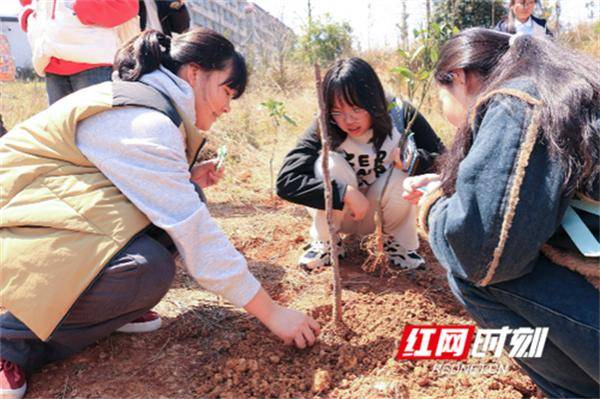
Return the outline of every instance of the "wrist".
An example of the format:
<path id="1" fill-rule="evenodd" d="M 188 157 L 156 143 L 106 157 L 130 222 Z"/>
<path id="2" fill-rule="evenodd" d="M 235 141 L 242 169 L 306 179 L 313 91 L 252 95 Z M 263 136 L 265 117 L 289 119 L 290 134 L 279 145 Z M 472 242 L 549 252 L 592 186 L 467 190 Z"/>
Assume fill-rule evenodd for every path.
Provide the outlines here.
<path id="1" fill-rule="evenodd" d="M 345 192 L 343 199 L 343 202 L 346 203 L 351 202 L 355 195 L 356 195 L 357 189 L 352 186 L 348 185 Z"/>
<path id="2" fill-rule="evenodd" d="M 429 215 L 430 211 L 433 206 L 439 199 L 443 197 L 443 190 L 439 187 L 433 191 L 423 196 L 420 200 L 418 205 L 417 220 L 417 229 L 419 233 L 423 238 L 428 239 L 429 233 Z"/>
<path id="3" fill-rule="evenodd" d="M 251 314 L 264 324 L 267 325 L 270 318 L 277 308 L 278 305 L 274 302 L 267 292 L 261 287 L 256 294 L 244 307 L 247 312 Z"/>

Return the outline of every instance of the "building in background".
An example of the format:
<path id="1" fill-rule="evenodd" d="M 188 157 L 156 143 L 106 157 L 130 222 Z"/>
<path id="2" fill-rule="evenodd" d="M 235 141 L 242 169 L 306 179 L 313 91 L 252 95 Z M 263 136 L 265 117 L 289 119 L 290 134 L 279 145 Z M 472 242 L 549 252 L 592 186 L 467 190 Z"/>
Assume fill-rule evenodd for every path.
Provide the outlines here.
<path id="1" fill-rule="evenodd" d="M 284 50 L 287 43 L 294 40 L 295 36 L 292 30 L 283 23 L 256 4 L 242 0 L 187 0 L 186 4 L 191 14 L 192 25 L 212 29 L 222 34 L 232 41 L 236 47 L 242 49 L 246 57 L 252 62 L 262 63 L 267 62 L 274 56 Z"/>
<path id="2" fill-rule="evenodd" d="M 10 51 L 19 76 L 23 71 L 32 71 L 32 54 L 30 46 L 27 39 L 26 33 L 21 30 L 16 16 L 8 15 L 0 15 L 0 35 L 5 36 L 9 43 L 10 47 Z"/>

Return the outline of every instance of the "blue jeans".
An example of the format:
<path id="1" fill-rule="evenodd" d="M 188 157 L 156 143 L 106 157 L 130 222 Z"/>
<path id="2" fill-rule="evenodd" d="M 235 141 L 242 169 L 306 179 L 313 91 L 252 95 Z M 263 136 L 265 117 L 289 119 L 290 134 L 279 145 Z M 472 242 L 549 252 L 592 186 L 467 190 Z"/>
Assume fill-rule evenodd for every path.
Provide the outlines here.
<path id="1" fill-rule="evenodd" d="M 600 300 L 598 291 L 584 277 L 561 266 L 557 266 L 546 258 L 541 256 L 532 272 L 518 279 L 484 287 L 478 287 L 471 283 L 449 274 L 449 283 L 452 290 L 482 328 L 500 328 L 505 325 L 512 328 L 527 327 L 550 327 L 542 358 L 537 359 L 525 358 L 516 359 L 527 374 L 544 392 L 549 398 L 600 397 L 599 379 L 600 343 L 599 328 Z"/>
<path id="2" fill-rule="evenodd" d="M 46 75 L 46 88 L 48 97 L 49 105 L 51 105 L 63 97 L 83 88 L 107 81 L 111 81 L 112 67 L 107 66 L 86 70 L 76 74 L 70 75 L 59 75 L 48 73 Z"/>

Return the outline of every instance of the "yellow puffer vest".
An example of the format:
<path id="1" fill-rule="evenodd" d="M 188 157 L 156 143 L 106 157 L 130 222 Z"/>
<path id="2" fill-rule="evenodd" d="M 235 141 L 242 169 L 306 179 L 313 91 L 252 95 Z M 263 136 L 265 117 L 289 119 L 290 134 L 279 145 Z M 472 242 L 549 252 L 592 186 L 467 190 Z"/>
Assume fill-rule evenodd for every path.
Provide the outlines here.
<path id="1" fill-rule="evenodd" d="M 42 340 L 47 340 L 76 301 L 114 255 L 151 222 L 80 152 L 75 143 L 75 134 L 78 121 L 117 106 L 141 106 L 155 109 L 164 113 L 179 127 L 186 139 L 187 158 L 191 165 L 197 154 L 201 140 L 199 132 L 190 121 L 184 121 L 172 102 L 161 93 L 149 86 L 138 82 L 109 82 L 84 89 L 62 99 L 44 111 L 21 123 L 0 139 L 0 239 L 0 304 L 25 324 Z"/>

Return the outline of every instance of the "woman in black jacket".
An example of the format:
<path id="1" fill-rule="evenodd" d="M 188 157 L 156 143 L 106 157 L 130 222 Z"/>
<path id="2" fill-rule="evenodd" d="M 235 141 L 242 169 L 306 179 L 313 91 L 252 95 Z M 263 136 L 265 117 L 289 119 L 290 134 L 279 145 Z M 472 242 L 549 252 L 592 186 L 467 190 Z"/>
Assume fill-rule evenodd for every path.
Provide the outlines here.
<path id="1" fill-rule="evenodd" d="M 416 230 L 416 208 L 401 197 L 402 182 L 407 175 L 400 164 L 398 146 L 405 140 L 404 127 L 411 122 L 410 130 L 414 133 L 418 156 L 418 162 L 413 173 L 420 174 L 429 171 L 437 154 L 443 150 L 443 145 L 425 119 L 407 102 L 386 99 L 381 83 L 372 67 L 360 58 L 337 61 L 325 75 L 323 86 L 333 150 L 329 162 L 333 188 L 334 221 L 337 232 L 367 234 L 374 232 L 374 212 L 388 174 L 393 173 L 382 199 L 383 226 L 386 237 L 384 243 L 393 267 L 408 269 L 415 268 L 425 263 L 416 251 L 419 245 Z M 324 190 L 320 157 L 321 147 L 316 121 L 300 139 L 295 148 L 287 154 L 277 180 L 277 193 L 283 199 L 306 206 L 313 219 L 311 230 L 311 243 L 299 260 L 300 266 L 309 270 L 330 264 L 329 234 L 324 209 Z M 341 256 L 345 252 L 339 243 Z"/>

